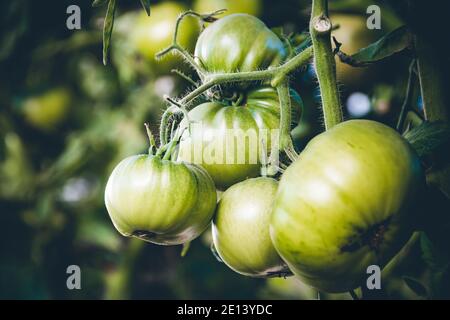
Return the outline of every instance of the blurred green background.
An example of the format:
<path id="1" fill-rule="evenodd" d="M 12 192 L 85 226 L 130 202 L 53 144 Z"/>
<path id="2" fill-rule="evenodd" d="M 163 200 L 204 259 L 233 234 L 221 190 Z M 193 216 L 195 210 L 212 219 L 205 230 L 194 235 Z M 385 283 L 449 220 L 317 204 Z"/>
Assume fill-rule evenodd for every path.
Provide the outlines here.
<path id="1" fill-rule="evenodd" d="M 0 298 L 27 299 L 97 299 L 108 298 L 257 299 L 262 298 L 302 299 L 315 298 L 317 293 L 293 279 L 251 279 L 238 275 L 216 260 L 210 250 L 211 237 L 208 231 L 193 243 L 186 257 L 180 257 L 181 247 L 161 247 L 121 237 L 111 223 L 103 202 L 104 185 L 113 167 L 124 157 L 145 151 L 148 147 L 143 122 L 149 122 L 155 133 L 162 112 L 166 106 L 162 95 L 180 96 L 189 90 L 190 83 L 170 72 L 173 67 L 189 72 L 180 59 L 173 57 L 158 63 L 151 57 L 166 45 L 178 13 L 189 8 L 206 12 L 225 7 L 231 12 L 247 12 L 258 16 L 271 27 L 283 27 L 286 33 L 306 31 L 308 25 L 310 1 L 297 0 L 272 1 L 264 0 L 239 1 L 227 0 L 152 1 L 152 17 L 146 16 L 138 1 L 120 1 L 112 40 L 111 61 L 106 67 L 102 65 L 102 25 L 106 7 L 92 8 L 90 0 L 81 0 L 76 3 L 81 8 L 81 30 L 68 30 L 66 26 L 67 8 L 73 1 L 36 1 L 14 0 L 0 3 Z M 338 65 L 338 73 L 347 117 L 366 117 L 392 124 L 397 116 L 406 84 L 408 60 L 403 55 L 364 71 Z M 382 30 L 369 31 L 365 26 L 365 8 L 374 1 L 331 1 L 336 22 L 341 26 L 335 34 L 343 44 L 342 50 L 350 54 L 399 25 L 401 21 L 383 1 L 378 1 L 385 9 L 382 19 Z M 302 123 L 294 133 L 299 149 L 322 128 L 314 71 L 310 68 L 297 73 L 292 83 L 306 103 Z M 68 265 L 78 265 L 81 269 L 81 290 L 68 290 L 66 286 Z M 192 49 L 200 27 L 188 20 L 182 31 L 182 43 Z M 418 297 L 401 282 L 392 293 L 396 297 Z M 417 109 L 422 106 L 416 93 Z M 328 298 L 350 298 L 345 295 Z"/>

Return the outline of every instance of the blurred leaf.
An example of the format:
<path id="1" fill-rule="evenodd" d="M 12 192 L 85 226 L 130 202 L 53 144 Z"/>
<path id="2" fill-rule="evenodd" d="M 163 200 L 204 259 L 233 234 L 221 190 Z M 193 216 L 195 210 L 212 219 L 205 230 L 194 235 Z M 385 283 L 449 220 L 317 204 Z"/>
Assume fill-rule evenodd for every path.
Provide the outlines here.
<path id="1" fill-rule="evenodd" d="M 420 157 L 422 157 L 431 153 L 438 148 L 450 140 L 450 126 L 444 122 L 438 121 L 434 122 L 424 121 L 423 123 L 409 131 L 405 133 L 404 137 L 406 138 L 416 151 Z"/>
<path id="2" fill-rule="evenodd" d="M 107 0 L 94 0 L 92 4 L 92 7 L 98 7 L 103 5 L 107 3 L 109 1 Z"/>
<path id="3" fill-rule="evenodd" d="M 425 286 L 418 280 L 414 278 L 408 276 L 404 276 L 402 277 L 407 286 L 415 293 L 419 296 L 423 297 L 427 297 L 427 290 Z"/>
<path id="4" fill-rule="evenodd" d="M 113 29 L 114 21 L 114 17 L 117 4 L 116 5 L 116 0 L 109 0 L 108 7 L 104 23 L 103 36 L 103 64 L 106 65 L 108 61 L 109 50 L 110 46 L 111 36 Z"/>
<path id="5" fill-rule="evenodd" d="M 364 48 L 359 51 L 350 57 L 362 64 L 373 63 L 384 59 L 404 50 L 405 49 L 411 46 L 412 40 L 413 39 L 412 35 L 406 26 L 402 26 L 389 33 L 367 47 Z"/>
<path id="6" fill-rule="evenodd" d="M 27 31 L 29 14 L 27 8 L 27 3 L 22 1 L 12 1 L 8 2 L 4 2 L 0 8 L 0 29 L 7 32 L 0 33 L 0 62 L 8 57 L 9 57 L 14 48 L 20 39 L 25 33 Z"/>
<path id="7" fill-rule="evenodd" d="M 441 272 L 445 270 L 448 266 L 450 262 L 448 257 L 443 253 L 438 250 L 433 244 L 432 242 L 425 233 L 421 234 L 420 242 L 422 253 L 422 258 L 431 269 L 433 271 L 437 272 Z"/>
<path id="8" fill-rule="evenodd" d="M 151 11 L 150 8 L 150 2 L 152 1 L 148 0 L 140 0 L 140 1 L 148 16 L 150 16 Z"/>
<path id="9" fill-rule="evenodd" d="M 33 170 L 27 150 L 21 138 L 16 134 L 12 132 L 7 132 L 3 138 L 5 145 L 5 160 L 0 165 L 0 198 L 12 198 L 23 199 L 28 196 L 33 187 L 33 181 L 34 175 Z"/>
<path id="10" fill-rule="evenodd" d="M 106 223 L 89 217 L 89 218 L 81 220 L 77 231 L 76 240 L 79 244 L 84 245 L 89 245 L 106 249 L 113 252 L 117 252 L 121 245 L 121 240 L 119 235 L 111 225 L 110 223 Z"/>

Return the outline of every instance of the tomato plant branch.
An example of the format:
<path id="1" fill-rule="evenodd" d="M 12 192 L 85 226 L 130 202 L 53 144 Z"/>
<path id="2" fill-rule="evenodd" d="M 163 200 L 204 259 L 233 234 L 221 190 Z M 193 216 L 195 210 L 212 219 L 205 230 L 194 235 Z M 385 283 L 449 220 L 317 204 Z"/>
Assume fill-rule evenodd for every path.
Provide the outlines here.
<path id="1" fill-rule="evenodd" d="M 310 23 L 310 31 L 314 53 L 314 64 L 318 79 L 322 100 L 322 105 L 325 123 L 326 130 L 343 121 L 343 117 L 336 77 L 335 62 L 331 44 L 330 37 L 332 26 L 330 19 L 328 17 L 328 4 L 326 0 L 313 0 L 312 5 L 312 11 Z"/>
<path id="2" fill-rule="evenodd" d="M 271 84 L 273 87 L 277 87 L 277 86 L 283 79 L 296 70 L 300 67 L 307 64 L 313 56 L 313 48 L 310 46 L 282 65 L 281 67 L 275 68 L 276 72 L 272 77 Z"/>
<path id="3" fill-rule="evenodd" d="M 227 83 L 254 81 L 271 81 L 271 83 L 277 85 L 282 81 L 290 74 L 296 70 L 309 62 L 313 55 L 312 47 L 309 47 L 294 57 L 278 67 L 266 70 L 245 72 L 227 73 L 213 73 L 205 74 L 202 84 L 183 98 L 179 100 L 179 104 L 185 107 L 193 100 L 207 90 L 214 86 Z"/>
<path id="4" fill-rule="evenodd" d="M 441 59 L 434 46 L 429 43 L 425 37 L 416 35 L 415 40 L 415 45 L 417 56 L 417 66 L 422 99 L 425 113 L 425 119 L 429 121 L 442 121 L 448 123 L 450 114 L 448 94 L 446 90 Z M 448 163 L 435 171 L 430 172 L 427 182 L 436 185 L 445 194 L 450 198 L 450 166 Z"/>

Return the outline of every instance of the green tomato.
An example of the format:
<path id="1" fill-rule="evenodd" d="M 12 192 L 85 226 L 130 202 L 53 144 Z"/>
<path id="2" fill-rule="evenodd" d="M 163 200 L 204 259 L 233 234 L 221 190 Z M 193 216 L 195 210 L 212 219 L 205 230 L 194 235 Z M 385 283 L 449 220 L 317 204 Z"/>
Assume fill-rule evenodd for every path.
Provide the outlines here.
<path id="1" fill-rule="evenodd" d="M 169 54 L 160 61 L 156 61 L 155 55 L 159 52 L 172 44 L 173 35 L 175 31 L 176 21 L 179 15 L 188 10 L 183 5 L 169 1 L 151 7 L 151 18 L 142 10 L 137 17 L 134 25 L 132 25 L 130 39 L 137 52 L 153 65 L 154 67 L 163 72 L 168 72 L 173 68 L 182 63 L 182 58 Z M 192 50 L 199 32 L 199 27 L 195 17 L 185 17 L 180 25 L 177 41 L 180 45 L 188 50 Z"/>
<path id="2" fill-rule="evenodd" d="M 206 70 L 210 72 L 243 72 L 260 70 L 281 64 L 288 54 L 283 43 L 262 21 L 255 17 L 247 14 L 232 14 L 218 20 L 213 23 L 209 26 L 200 34 L 195 47 L 195 56 L 199 64 L 203 65 Z"/>
<path id="3" fill-rule="evenodd" d="M 21 110 L 24 115 L 27 122 L 34 127 L 43 131 L 51 131 L 56 129 L 65 119 L 69 111 L 71 100 L 71 94 L 69 90 L 60 86 L 59 88 L 54 88 L 39 95 L 31 96 L 24 100 Z"/>
<path id="4" fill-rule="evenodd" d="M 224 192 L 217 206 L 216 213 L 212 226 L 213 239 L 215 247 L 221 259 L 233 270 L 244 275 L 256 277 L 266 277 L 281 274 L 287 271 L 287 267 L 281 259 L 272 244 L 269 233 L 270 214 L 277 189 L 278 182 L 271 178 L 259 178 L 249 179 L 234 185 Z"/>
<path id="5" fill-rule="evenodd" d="M 228 10 L 222 14 L 227 15 L 235 13 L 244 13 L 252 15 L 257 16 L 261 13 L 262 1 L 260 0 L 244 0 L 246 1 L 238 0 L 196 0 L 194 3 L 194 11 L 201 13 L 210 13 L 219 10 L 224 9 Z"/>
<path id="6" fill-rule="evenodd" d="M 125 236 L 134 236 L 153 243 L 164 245 L 174 245 L 191 241 L 203 232 L 211 221 L 216 205 L 216 193 L 213 182 L 206 171 L 200 167 L 190 164 L 163 160 L 159 156 L 145 155 L 130 156 L 123 160 L 116 166 L 108 180 L 105 192 L 105 203 L 112 222 L 118 231 Z"/>
<path id="7" fill-rule="evenodd" d="M 272 140 L 278 140 L 280 116 L 279 102 L 276 90 L 270 87 L 262 87 L 248 92 L 241 103 L 237 105 L 228 105 L 218 102 L 212 102 L 201 104 L 189 112 L 189 119 L 191 123 L 190 130 L 185 130 L 180 143 L 179 156 L 181 160 L 202 165 L 206 169 L 213 179 L 217 188 L 224 189 L 240 181 L 260 175 L 261 161 L 261 155 L 267 156 L 271 149 L 276 146 Z M 298 122 L 302 106 L 302 102 L 299 96 L 291 90 L 292 112 L 293 125 Z"/>
<path id="8" fill-rule="evenodd" d="M 352 120 L 340 124 L 314 138 L 291 166 L 286 170 L 281 179 L 271 219 L 271 236 L 274 246 L 293 272 L 306 283 L 324 292 L 342 292 L 359 287 L 368 276 L 366 272 L 369 265 L 377 265 L 381 268 L 397 253 L 412 233 L 412 219 L 410 205 L 419 188 L 423 178 L 419 159 L 409 144 L 394 130 L 380 123 L 367 120 Z"/>

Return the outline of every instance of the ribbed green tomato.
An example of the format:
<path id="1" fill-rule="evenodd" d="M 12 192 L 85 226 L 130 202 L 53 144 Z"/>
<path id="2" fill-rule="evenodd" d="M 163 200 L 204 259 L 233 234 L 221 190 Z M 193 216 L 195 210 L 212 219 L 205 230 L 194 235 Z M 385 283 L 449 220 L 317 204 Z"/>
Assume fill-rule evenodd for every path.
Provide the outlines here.
<path id="1" fill-rule="evenodd" d="M 194 5 L 194 11 L 201 13 L 210 13 L 222 9 L 226 9 L 223 15 L 238 13 L 244 13 L 257 16 L 261 13 L 262 0 L 206 0 L 195 0 Z"/>
<path id="2" fill-rule="evenodd" d="M 216 21 L 209 26 L 200 34 L 195 47 L 195 56 L 199 63 L 204 66 L 207 71 L 212 72 L 242 72 L 266 69 L 271 66 L 276 66 L 282 63 L 286 57 L 287 51 L 283 43 L 262 21 L 255 17 L 247 14 L 233 14 L 224 17 Z"/>
<path id="3" fill-rule="evenodd" d="M 218 204 L 215 217 L 212 226 L 213 241 L 220 258 L 233 270 L 244 275 L 256 277 L 264 277 L 283 273 L 287 271 L 287 266 L 281 259 L 272 244 L 269 233 L 269 224 L 271 211 L 277 188 L 278 182 L 271 178 L 260 177 L 246 180 L 232 186 L 224 192 Z"/>
<path id="4" fill-rule="evenodd" d="M 241 103 L 237 105 L 228 105 L 217 102 L 212 102 L 201 104 L 189 112 L 189 119 L 192 123 L 190 132 L 186 129 L 180 142 L 179 159 L 189 162 L 199 164 L 206 169 L 213 179 L 217 188 L 224 189 L 242 180 L 260 175 L 261 161 L 261 154 L 267 155 L 276 146 L 273 141 L 278 139 L 279 132 L 280 112 L 277 91 L 270 87 L 263 87 L 248 92 Z M 291 92 L 293 126 L 299 121 L 302 105 L 301 98 L 293 90 Z"/>
<path id="5" fill-rule="evenodd" d="M 153 243 L 164 245 L 172 245 L 184 243 L 197 237 L 210 224 L 216 205 L 216 193 L 213 182 L 207 172 L 200 167 L 192 164 L 162 160 L 159 156 L 145 155 L 137 155 L 126 158 L 116 166 L 108 180 L 105 192 L 105 203 L 109 214 L 116 229 L 125 236 L 134 236 Z"/>
<path id="6" fill-rule="evenodd" d="M 368 276 L 366 272 L 369 265 L 377 265 L 381 268 L 395 255 L 412 233 L 412 219 L 410 205 L 422 181 L 422 173 L 419 158 L 407 142 L 394 130 L 380 123 L 367 120 L 353 120 L 342 123 L 319 135 L 312 140 L 294 163 L 286 170 L 281 179 L 271 219 L 271 236 L 274 245 L 280 255 L 287 263 L 293 272 L 309 285 L 326 292 L 342 292 L 359 287 Z"/>

